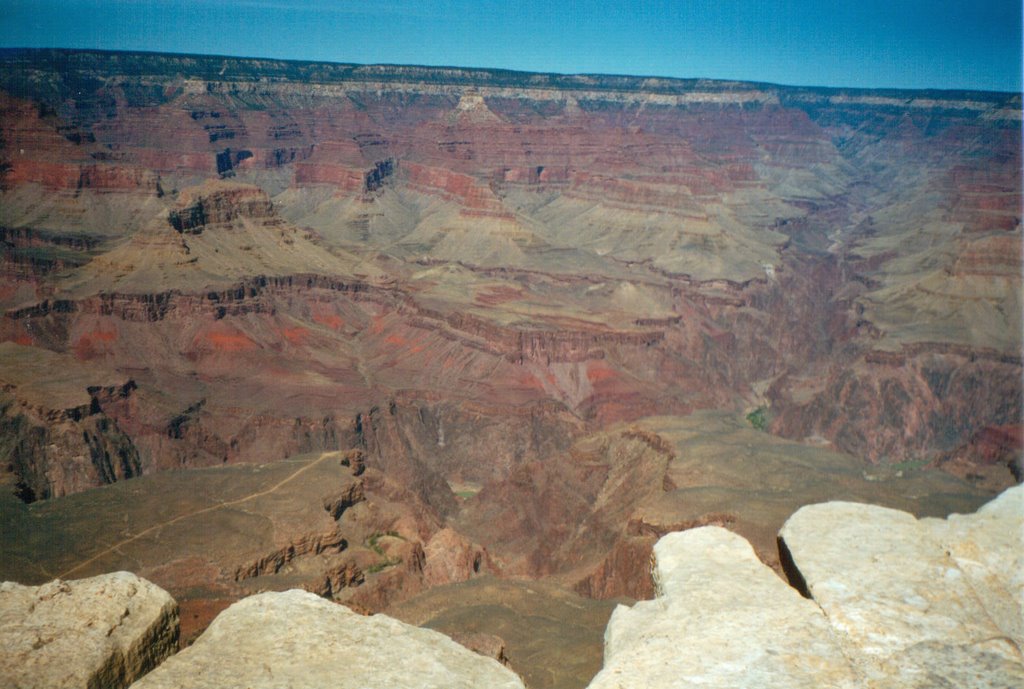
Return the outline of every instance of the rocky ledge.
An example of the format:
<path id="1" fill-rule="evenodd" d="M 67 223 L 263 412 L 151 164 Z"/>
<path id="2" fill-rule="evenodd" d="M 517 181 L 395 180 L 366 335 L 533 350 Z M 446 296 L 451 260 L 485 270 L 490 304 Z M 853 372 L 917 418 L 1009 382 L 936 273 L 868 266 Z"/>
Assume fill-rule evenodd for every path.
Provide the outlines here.
<path id="1" fill-rule="evenodd" d="M 366 617 L 307 592 L 294 590 L 283 593 L 264 593 L 244 599 L 224 611 L 194 644 L 131 687 L 141 689 L 246 687 L 252 689 L 287 687 L 336 687 L 340 689 L 372 686 L 381 689 L 412 687 L 448 689 L 487 687 L 498 689 L 524 689 L 520 679 L 500 663 L 467 650 L 439 632 L 414 627 L 382 615 Z"/>
<path id="2" fill-rule="evenodd" d="M 760 561 L 748 541 L 721 527 L 703 527 L 665 535 L 653 548 L 657 599 L 615 609 L 605 634 L 605 664 L 588 689 L 715 687 L 921 689 L 928 687 L 1002 688 L 1024 684 L 1024 487 L 1014 487 L 972 515 L 920 520 L 899 510 L 837 501 L 803 507 L 786 522 L 779 536 L 780 555 L 790 579 L 788 584 Z M 473 653 L 438 632 L 414 627 L 382 615 L 362 616 L 308 592 L 292 591 L 251 596 L 227 608 L 192 646 L 130 686 L 135 689 L 191 687 L 524 687 L 520 678 L 496 661 Z M 75 582 L 55 581 L 35 589 L 5 582 L 0 588 L 0 683 L 13 687 L 122 687 L 168 654 L 177 636 L 177 610 L 167 593 L 124 572 Z"/>
<path id="3" fill-rule="evenodd" d="M 588 689 L 620 687 L 844 687 L 895 688 L 1024 686 L 1022 619 L 1024 612 L 1024 488 L 1016 486 L 972 515 L 919 520 L 903 511 L 836 501 L 802 508 L 789 519 L 780 533 L 780 548 L 794 587 L 789 587 L 756 558 L 751 547 L 740 537 L 718 526 L 668 534 L 657 543 L 654 553 L 658 598 L 615 610 L 606 631 L 605 665 Z"/>
<path id="4" fill-rule="evenodd" d="M 907 513 L 881 507 L 839 502 L 803 507 L 787 521 L 780 533 L 780 546 L 792 556 L 797 584 L 810 594 L 828 619 L 833 635 L 861 678 L 861 687 L 997 687 L 1024 686 L 1024 633 L 1024 487 L 1012 488 L 973 515 L 952 515 L 947 519 L 915 519 Z"/>
<path id="5" fill-rule="evenodd" d="M 121 689 L 159 663 L 176 649 L 179 629 L 178 606 L 169 594 L 155 585 L 128 572 L 117 572 L 77 581 L 54 580 L 37 588 L 9 582 L 0 583 L 0 686 L 10 689 L 57 689 L 88 688 Z"/>

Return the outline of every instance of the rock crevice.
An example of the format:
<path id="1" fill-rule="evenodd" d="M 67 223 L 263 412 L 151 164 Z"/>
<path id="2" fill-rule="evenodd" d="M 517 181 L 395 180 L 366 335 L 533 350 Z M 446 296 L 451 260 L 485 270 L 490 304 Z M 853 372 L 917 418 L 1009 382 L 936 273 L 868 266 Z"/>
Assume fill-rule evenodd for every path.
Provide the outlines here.
<path id="1" fill-rule="evenodd" d="M 840 501 L 802 507 L 784 524 L 779 540 L 787 570 L 809 598 L 787 585 L 759 561 L 745 539 L 719 527 L 703 527 L 663 536 L 654 547 L 657 599 L 614 611 L 605 636 L 605 665 L 589 689 L 629 686 L 660 687 L 866 687 L 870 689 L 923 689 L 937 686 L 995 688 L 1024 684 L 1024 547 L 1024 487 L 1015 487 L 972 515 L 953 515 L 946 519 L 917 519 L 903 511 Z"/>

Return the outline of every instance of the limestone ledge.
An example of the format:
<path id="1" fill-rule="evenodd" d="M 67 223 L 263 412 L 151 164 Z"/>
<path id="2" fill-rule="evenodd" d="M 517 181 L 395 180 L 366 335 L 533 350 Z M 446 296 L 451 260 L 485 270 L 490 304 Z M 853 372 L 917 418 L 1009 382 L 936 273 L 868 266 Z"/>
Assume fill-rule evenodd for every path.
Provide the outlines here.
<path id="1" fill-rule="evenodd" d="M 780 533 L 780 548 L 794 586 L 788 586 L 756 558 L 751 547 L 740 537 L 720 527 L 704 527 L 663 536 L 654 548 L 657 599 L 615 609 L 606 631 L 605 665 L 588 689 L 632 687 L 865 687 L 879 689 L 923 689 L 936 686 L 992 687 L 1024 686 L 1022 622 L 1024 618 L 1024 486 L 1010 489 L 974 514 L 918 520 L 908 513 L 870 505 L 833 502 L 803 507 L 788 520 Z"/>
<path id="2" fill-rule="evenodd" d="M 119 689 L 128 685 L 172 653 L 176 649 L 179 627 L 178 606 L 168 593 L 155 585 L 128 572 L 117 572 L 75 581 L 54 580 L 37 588 L 10 582 L 0 583 L 0 686 L 10 689 Z"/>

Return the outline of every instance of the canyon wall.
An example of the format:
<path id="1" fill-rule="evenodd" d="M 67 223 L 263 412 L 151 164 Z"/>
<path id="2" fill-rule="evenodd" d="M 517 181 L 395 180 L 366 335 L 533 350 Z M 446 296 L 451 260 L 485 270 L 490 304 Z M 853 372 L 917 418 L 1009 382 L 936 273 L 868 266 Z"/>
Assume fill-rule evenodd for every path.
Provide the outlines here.
<path id="1" fill-rule="evenodd" d="M 810 497 L 833 499 L 823 467 L 841 467 L 843 490 L 929 511 L 929 496 L 967 495 L 974 502 L 1019 480 L 1021 473 L 1021 101 L 1020 94 L 799 88 L 747 83 L 286 62 L 212 57 L 36 50 L 0 50 L 0 455 L 3 488 L 29 504 L 171 471 L 266 463 L 313 453 L 358 452 L 373 497 L 354 513 L 356 539 L 378 538 L 355 559 L 333 562 L 304 583 L 372 611 L 470 569 L 553 578 L 589 597 L 650 596 L 653 586 L 640 576 L 655 538 L 682 525 L 738 523 L 771 565 L 769 526 Z M 286 528 L 278 543 L 226 567 L 258 580 L 289 564 L 288 545 L 316 551 L 320 542 Z M 910 499 L 873 480 L 931 470 Z M 740 444 L 737 469 L 694 422 Z M 759 497 L 748 476 L 779 483 L 784 505 Z M 380 564 L 373 586 L 354 590 Z M 444 562 L 445 542 L 460 554 Z"/>

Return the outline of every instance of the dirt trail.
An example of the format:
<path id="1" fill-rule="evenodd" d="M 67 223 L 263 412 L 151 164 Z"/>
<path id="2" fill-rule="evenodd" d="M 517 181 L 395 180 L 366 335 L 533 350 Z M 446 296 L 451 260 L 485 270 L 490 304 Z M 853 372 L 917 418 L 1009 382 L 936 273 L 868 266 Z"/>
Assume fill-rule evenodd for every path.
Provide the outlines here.
<path id="1" fill-rule="evenodd" d="M 321 453 L 319 458 L 304 465 L 271 487 L 227 502 L 223 502 L 198 510 L 179 515 L 171 519 L 149 527 L 112 545 L 93 556 L 58 574 L 56 578 L 63 579 L 92 563 L 116 551 L 120 548 L 153 532 L 174 524 L 188 518 L 194 517 L 220 509 L 233 506 L 273 493 L 308 470 L 318 465 L 329 457 L 338 456 L 338 452 Z"/>

